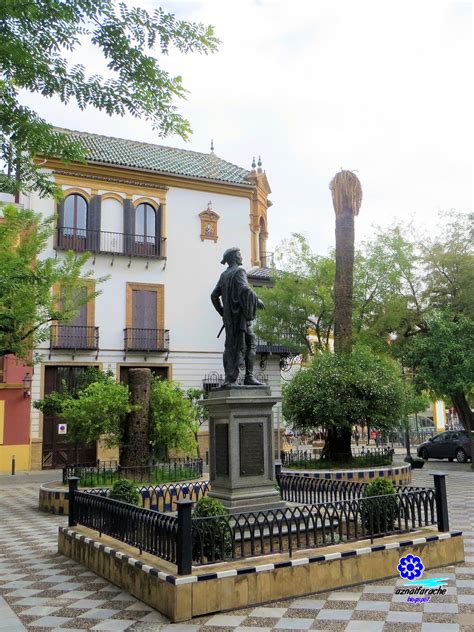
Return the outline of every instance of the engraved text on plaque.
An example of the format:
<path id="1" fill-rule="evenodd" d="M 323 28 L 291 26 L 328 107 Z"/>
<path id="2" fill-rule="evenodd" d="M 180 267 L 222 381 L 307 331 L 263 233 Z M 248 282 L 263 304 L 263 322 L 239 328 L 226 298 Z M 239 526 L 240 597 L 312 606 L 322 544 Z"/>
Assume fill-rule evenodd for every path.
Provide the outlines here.
<path id="1" fill-rule="evenodd" d="M 239 423 L 240 462 L 240 476 L 258 476 L 264 473 L 264 436 L 263 423 Z"/>
<path id="2" fill-rule="evenodd" d="M 229 476 L 229 464 L 228 441 L 228 424 L 224 423 L 215 424 L 215 472 L 216 476 Z"/>

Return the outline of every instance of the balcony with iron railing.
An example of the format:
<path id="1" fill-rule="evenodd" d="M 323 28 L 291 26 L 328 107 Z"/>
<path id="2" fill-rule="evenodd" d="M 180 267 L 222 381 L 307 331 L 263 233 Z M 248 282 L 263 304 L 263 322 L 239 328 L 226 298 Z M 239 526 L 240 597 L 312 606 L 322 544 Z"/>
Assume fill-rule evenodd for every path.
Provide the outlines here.
<path id="1" fill-rule="evenodd" d="M 294 341 L 294 335 L 288 331 L 280 331 L 274 335 L 279 338 L 279 342 L 270 342 L 265 340 L 261 337 L 257 336 L 256 345 L 256 352 L 263 354 L 267 353 L 270 354 L 278 354 L 285 355 L 295 353 L 290 346 L 286 345 L 281 341 Z"/>
<path id="2" fill-rule="evenodd" d="M 50 348 L 57 350 L 98 350 L 99 346 L 99 327 L 91 326 L 63 325 L 52 325 L 50 331 Z"/>
<path id="3" fill-rule="evenodd" d="M 169 330 L 157 329 L 135 328 L 124 328 L 124 348 L 125 352 L 160 352 L 169 351 L 170 340 L 169 339 Z"/>
<path id="4" fill-rule="evenodd" d="M 56 249 L 61 250 L 72 250 L 78 252 L 88 252 L 118 256 L 139 257 L 161 259 L 166 258 L 166 239 L 153 236 L 135 235 L 98 230 L 64 227 L 57 227 L 56 232 Z"/>

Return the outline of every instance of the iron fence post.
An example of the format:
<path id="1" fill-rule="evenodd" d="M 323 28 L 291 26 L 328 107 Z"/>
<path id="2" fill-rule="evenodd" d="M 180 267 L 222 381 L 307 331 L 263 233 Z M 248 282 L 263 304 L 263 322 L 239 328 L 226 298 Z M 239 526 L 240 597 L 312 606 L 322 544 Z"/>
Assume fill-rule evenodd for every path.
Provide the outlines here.
<path id="1" fill-rule="evenodd" d="M 280 463 L 275 463 L 275 478 L 278 485 L 279 483 L 282 470 L 282 464 Z"/>
<path id="2" fill-rule="evenodd" d="M 437 518 L 438 530 L 442 532 L 449 531 L 449 520 L 446 489 L 446 475 L 442 473 L 434 473 L 433 476 L 434 480 L 436 504 Z"/>
<path id="3" fill-rule="evenodd" d="M 69 492 L 68 496 L 69 500 L 69 505 L 68 526 L 71 527 L 76 526 L 77 523 L 75 517 L 75 493 L 78 488 L 78 483 L 80 479 L 77 477 L 69 477 L 68 481 L 69 485 Z"/>
<path id="4" fill-rule="evenodd" d="M 177 561 L 178 575 L 184 575 L 191 574 L 192 570 L 192 513 L 193 501 L 187 500 L 181 500 L 177 502 L 177 517 L 178 521 L 177 530 L 177 536 L 176 557 Z"/>

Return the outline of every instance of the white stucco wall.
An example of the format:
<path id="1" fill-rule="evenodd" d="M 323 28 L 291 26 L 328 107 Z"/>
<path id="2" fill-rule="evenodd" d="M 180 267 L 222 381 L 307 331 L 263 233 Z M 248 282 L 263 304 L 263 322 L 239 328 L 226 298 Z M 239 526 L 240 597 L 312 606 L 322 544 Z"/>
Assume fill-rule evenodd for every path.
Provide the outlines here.
<path id="1" fill-rule="evenodd" d="M 223 337 L 216 339 L 222 321 L 210 303 L 210 294 L 224 268 L 220 263 L 224 249 L 234 245 L 240 246 L 246 268 L 250 266 L 250 236 L 249 221 L 250 203 L 249 198 L 176 188 L 171 188 L 167 194 L 166 217 L 167 261 L 141 258 L 97 254 L 86 267 L 92 269 L 94 278 L 111 277 L 99 287 L 102 294 L 97 297 L 95 323 L 100 329 L 100 350 L 119 350 L 123 348 L 123 330 L 125 326 L 126 282 L 161 284 L 165 285 L 165 328 L 170 330 L 170 346 L 172 351 L 192 351 L 221 352 L 223 347 Z M 220 217 L 218 225 L 218 241 L 205 240 L 201 242 L 199 213 L 205 209 L 209 200 Z M 52 215 L 56 209 L 53 201 L 33 195 L 29 201 L 32 208 L 46 216 Z M 114 211 L 121 212 L 119 206 L 110 201 L 105 204 L 103 225 L 106 230 L 115 224 L 119 226 L 121 218 L 110 217 Z M 64 256 L 61 251 L 55 252 L 52 238 L 43 257 Z M 46 348 L 49 344 L 43 343 L 42 348 Z M 145 188 L 142 195 L 148 195 Z"/>
<path id="2" fill-rule="evenodd" d="M 92 270 L 94 278 L 111 277 L 97 288 L 103 292 L 95 300 L 95 325 L 99 327 L 100 345 L 99 355 L 78 351 L 74 356 L 68 351 L 49 352 L 49 342 L 42 343 L 35 352 L 43 362 L 58 364 L 74 362 L 78 364 L 96 362 L 116 372 L 121 363 L 148 365 L 170 365 L 172 378 L 186 387 L 201 387 L 204 376 L 212 371 L 223 373 L 222 358 L 225 337 L 216 338 L 222 322 L 211 303 L 210 295 L 224 267 L 220 263 L 224 250 L 232 246 L 240 246 L 245 267 L 250 268 L 251 235 L 249 225 L 250 201 L 247 197 L 219 194 L 212 192 L 170 187 L 166 195 L 166 216 L 167 260 L 147 260 L 143 258 L 97 254 L 86 267 Z M 125 358 L 123 330 L 126 324 L 126 282 L 161 284 L 165 285 L 165 328 L 170 330 L 170 353 L 150 353 L 145 360 L 144 354 L 130 353 Z M 199 213 L 207 208 L 209 201 L 220 218 L 218 222 L 218 241 L 200 240 L 201 226 Z M 115 230 L 123 224 L 121 207 L 112 202 L 104 204 L 102 230 Z M 20 201 L 46 217 L 54 214 L 56 206 L 52 199 L 42 199 L 34 194 Z M 42 396 L 41 364 L 35 366 L 32 388 L 32 402 Z M 41 437 L 40 414 L 32 408 L 32 438 Z M 42 256 L 63 258 L 64 253 L 53 248 L 53 237 Z M 279 394 L 279 376 L 273 367 L 270 372 L 272 388 Z M 142 196 L 151 197 L 144 187 Z M 90 187 L 83 189 L 88 193 L 92 192 Z M 115 192 L 112 183 L 109 192 Z M 115 211 L 121 217 L 112 217 Z M 108 192 L 100 189 L 99 194 Z"/>

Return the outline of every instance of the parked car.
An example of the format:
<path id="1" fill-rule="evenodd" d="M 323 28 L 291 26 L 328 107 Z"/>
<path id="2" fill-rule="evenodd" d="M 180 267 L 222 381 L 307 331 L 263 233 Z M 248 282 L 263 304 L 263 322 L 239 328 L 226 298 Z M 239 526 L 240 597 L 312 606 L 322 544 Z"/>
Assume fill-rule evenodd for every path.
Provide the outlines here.
<path id="1" fill-rule="evenodd" d="M 463 430 L 458 431 L 451 431 L 441 433 L 432 437 L 427 441 L 419 445 L 417 449 L 417 455 L 425 460 L 432 458 L 437 459 L 442 459 L 446 458 L 450 461 L 456 460 L 461 463 L 463 463 L 472 458 L 470 440 L 468 432 Z"/>

